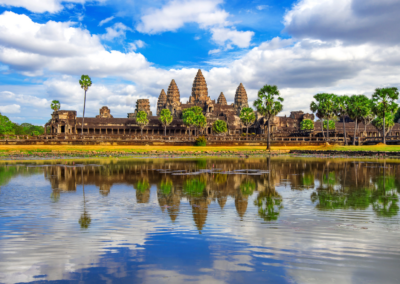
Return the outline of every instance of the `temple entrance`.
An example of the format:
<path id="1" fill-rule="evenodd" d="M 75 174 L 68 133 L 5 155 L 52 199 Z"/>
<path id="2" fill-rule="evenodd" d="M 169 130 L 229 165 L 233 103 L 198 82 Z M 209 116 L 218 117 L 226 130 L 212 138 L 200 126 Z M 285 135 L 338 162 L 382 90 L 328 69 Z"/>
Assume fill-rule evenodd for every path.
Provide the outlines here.
<path id="1" fill-rule="evenodd" d="M 61 133 L 65 133 L 65 126 L 61 126 Z"/>

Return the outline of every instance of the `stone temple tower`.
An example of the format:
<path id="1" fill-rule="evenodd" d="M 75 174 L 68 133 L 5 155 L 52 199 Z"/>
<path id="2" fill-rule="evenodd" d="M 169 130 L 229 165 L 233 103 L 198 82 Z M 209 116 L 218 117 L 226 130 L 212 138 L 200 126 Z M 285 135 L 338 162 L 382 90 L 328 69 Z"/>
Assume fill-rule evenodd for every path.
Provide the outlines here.
<path id="1" fill-rule="evenodd" d="M 167 96 L 163 88 L 159 96 L 157 104 L 157 117 L 160 114 L 161 110 L 166 108 L 167 98 Z"/>
<path id="2" fill-rule="evenodd" d="M 222 91 L 219 97 L 218 96 L 217 104 L 223 105 L 227 105 L 227 102 L 225 97 Z"/>
<path id="3" fill-rule="evenodd" d="M 248 107 L 248 99 L 246 91 L 242 83 L 241 82 L 236 91 L 234 101 L 234 106 L 237 111 L 237 115 L 240 115 L 240 111 L 245 107 Z"/>
<path id="4" fill-rule="evenodd" d="M 170 110 L 172 115 L 176 117 L 179 117 L 181 110 L 180 93 L 176 83 L 174 79 L 173 79 L 170 84 L 168 88 L 166 99 L 166 108 Z"/>
<path id="5" fill-rule="evenodd" d="M 192 88 L 192 92 L 191 96 L 189 100 L 190 103 L 198 103 L 211 102 L 211 100 L 208 95 L 208 90 L 206 82 L 204 77 L 200 69 L 199 69 L 194 80 Z"/>

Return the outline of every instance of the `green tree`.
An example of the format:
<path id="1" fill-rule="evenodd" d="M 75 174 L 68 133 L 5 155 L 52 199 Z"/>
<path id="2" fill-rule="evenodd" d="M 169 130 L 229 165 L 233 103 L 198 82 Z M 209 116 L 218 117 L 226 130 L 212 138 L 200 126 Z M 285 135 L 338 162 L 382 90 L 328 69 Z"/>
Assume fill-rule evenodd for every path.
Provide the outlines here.
<path id="1" fill-rule="evenodd" d="M 57 100 L 53 100 L 51 103 L 51 109 L 54 111 L 58 111 L 61 107 L 61 105 L 59 101 Z"/>
<path id="2" fill-rule="evenodd" d="M 143 129 L 147 124 L 148 126 L 149 121 L 147 117 L 147 113 L 143 111 L 139 111 L 136 116 L 136 123 L 138 124 L 141 129 L 141 135 L 143 135 Z"/>
<path id="3" fill-rule="evenodd" d="M 394 119 L 395 114 L 393 113 L 388 113 L 384 116 L 386 117 L 385 122 L 385 127 L 383 127 L 383 119 L 382 117 L 378 117 L 374 119 L 372 123 L 379 131 L 383 131 L 385 128 L 385 135 L 387 135 L 393 128 L 395 124 Z"/>
<path id="4" fill-rule="evenodd" d="M 284 100 L 280 95 L 279 91 L 277 86 L 265 85 L 259 91 L 257 100 L 253 103 L 259 113 L 266 118 L 268 126 L 267 143 L 267 149 L 270 150 L 270 122 L 272 118 L 282 111 L 283 107 L 282 103 Z"/>
<path id="5" fill-rule="evenodd" d="M 398 123 L 400 118 L 400 108 L 398 108 L 394 117 L 395 124 L 396 123 Z"/>
<path id="6" fill-rule="evenodd" d="M 14 134 L 13 131 L 13 124 L 9 119 L 7 116 L 3 116 L 0 112 L 0 134 L 4 135 L 5 134 Z"/>
<path id="7" fill-rule="evenodd" d="M 226 122 L 221 120 L 216 120 L 213 124 L 213 132 L 218 134 L 222 133 L 226 133 L 228 131 Z"/>
<path id="8" fill-rule="evenodd" d="M 336 96 L 333 98 L 334 106 L 334 114 L 338 117 L 342 119 L 345 144 L 346 145 L 348 145 L 346 131 L 345 122 L 345 118 L 348 114 L 348 103 L 349 97 L 345 95 L 341 96 Z"/>
<path id="9" fill-rule="evenodd" d="M 319 113 L 320 116 L 324 118 L 329 122 L 329 120 L 333 118 L 335 116 L 334 109 L 334 99 L 336 96 L 335 94 L 321 93 L 314 96 L 315 102 L 312 102 L 310 106 L 311 111 Z M 329 124 L 328 122 L 327 135 L 327 141 L 329 141 Z"/>
<path id="10" fill-rule="evenodd" d="M 240 114 L 240 118 L 242 122 L 246 127 L 246 133 L 248 136 L 248 127 L 252 124 L 253 124 L 256 118 L 255 119 L 255 115 L 253 109 L 248 107 L 246 107 L 242 109 Z"/>
<path id="11" fill-rule="evenodd" d="M 335 121 L 331 120 L 329 120 L 329 124 L 328 126 L 328 121 L 326 121 L 328 120 L 324 121 L 323 126 L 324 130 L 330 129 L 335 130 L 336 126 L 335 128 Z"/>
<path id="12" fill-rule="evenodd" d="M 386 144 L 385 125 L 386 115 L 392 113 L 396 111 L 398 107 L 398 103 L 394 103 L 399 99 L 399 92 L 397 88 L 393 87 L 391 88 L 377 88 L 372 96 L 372 110 L 374 114 L 383 119 L 383 124 L 382 122 L 383 127 L 382 132 L 383 139 L 383 143 Z"/>
<path id="13" fill-rule="evenodd" d="M 314 130 L 314 122 L 310 119 L 305 119 L 301 121 L 300 126 L 301 131 L 310 131 Z"/>
<path id="14" fill-rule="evenodd" d="M 173 121 L 173 117 L 168 109 L 164 109 L 162 110 L 161 110 L 159 118 L 160 122 L 164 125 L 164 134 L 166 137 L 166 127 Z"/>
<path id="15" fill-rule="evenodd" d="M 200 114 L 195 116 L 194 124 L 195 126 L 198 130 L 199 131 L 203 129 L 207 126 L 207 121 L 206 117 L 202 114 Z"/>
<path id="16" fill-rule="evenodd" d="M 81 87 L 84 91 L 84 105 L 83 110 L 82 127 L 82 134 L 83 136 L 84 122 L 85 112 L 86 98 L 86 94 L 89 88 L 92 84 L 91 78 L 87 75 L 82 75 L 80 81 L 79 79 L 79 83 Z"/>
<path id="17" fill-rule="evenodd" d="M 363 121 L 364 127 L 364 135 L 366 135 L 367 126 L 375 120 L 376 116 L 373 114 L 371 109 L 370 108 L 369 114 L 361 118 L 362 123 Z"/>
<path id="18" fill-rule="evenodd" d="M 189 130 L 189 135 L 191 135 L 191 131 L 190 130 L 191 126 L 193 126 L 195 122 L 195 115 L 193 111 L 185 111 L 183 114 L 183 121 L 186 127 L 187 126 Z"/>
<path id="19" fill-rule="evenodd" d="M 348 103 L 348 114 L 351 119 L 356 122 L 355 123 L 353 145 L 355 145 L 357 134 L 358 121 L 369 113 L 371 104 L 371 101 L 364 95 L 354 95 L 349 98 Z"/>

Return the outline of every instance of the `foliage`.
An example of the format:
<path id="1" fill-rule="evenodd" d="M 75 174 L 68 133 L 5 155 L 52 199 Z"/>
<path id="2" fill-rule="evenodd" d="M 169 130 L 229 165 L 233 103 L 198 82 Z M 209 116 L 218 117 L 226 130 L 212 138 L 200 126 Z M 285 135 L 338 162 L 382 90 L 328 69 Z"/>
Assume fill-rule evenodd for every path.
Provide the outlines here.
<path id="1" fill-rule="evenodd" d="M 190 128 L 192 126 L 195 124 L 195 116 L 196 116 L 194 112 L 189 110 L 183 113 L 183 122 L 186 126 Z"/>
<path id="2" fill-rule="evenodd" d="M 11 122 L 7 116 L 2 116 L 0 113 L 0 135 L 32 135 L 33 132 L 35 136 L 44 134 L 44 127 L 42 126 L 36 126 L 29 123 L 23 123 L 19 125 L 19 124 Z"/>
<path id="3" fill-rule="evenodd" d="M 136 185 L 136 190 L 140 192 L 141 193 L 142 193 L 150 188 L 150 185 L 148 181 L 146 180 L 142 180 L 144 181 L 138 181 Z"/>
<path id="4" fill-rule="evenodd" d="M 348 103 L 349 97 L 345 95 L 341 96 L 334 96 L 333 98 L 333 102 L 334 108 L 333 106 L 333 111 L 336 116 L 340 118 L 344 118 L 347 114 L 348 116 Z"/>
<path id="5" fill-rule="evenodd" d="M 172 191 L 173 187 L 173 182 L 170 180 L 164 180 L 166 181 L 161 181 L 160 188 L 161 193 L 165 195 L 171 194 L 169 193 Z"/>
<path id="6" fill-rule="evenodd" d="M 329 120 L 329 130 L 335 130 L 335 121 L 331 120 Z M 326 119 L 323 123 L 323 129 L 326 130 L 327 130 L 327 121 Z"/>
<path id="7" fill-rule="evenodd" d="M 254 181 L 252 180 L 245 180 L 240 186 L 241 193 L 245 196 L 249 196 L 253 194 L 254 190 L 256 189 L 256 185 Z"/>
<path id="8" fill-rule="evenodd" d="M 206 188 L 206 183 L 204 178 L 202 177 L 198 178 L 188 179 L 183 183 L 183 192 L 188 195 L 192 197 L 199 197 L 203 196 L 204 189 Z"/>
<path id="9" fill-rule="evenodd" d="M 32 134 L 32 136 L 38 136 L 41 134 L 37 131 L 33 131 Z"/>
<path id="10" fill-rule="evenodd" d="M 395 123 L 397 123 L 399 121 L 400 117 L 400 108 L 398 108 L 395 114 L 394 119 Z"/>
<path id="11" fill-rule="evenodd" d="M 0 134 L 14 134 L 13 128 L 13 124 L 9 119 L 7 116 L 3 116 L 0 112 Z"/>
<path id="12" fill-rule="evenodd" d="M 79 223 L 82 229 L 88 229 L 89 225 L 90 227 L 91 220 L 90 215 L 85 212 L 81 215 L 81 216 L 79 220 Z"/>
<path id="13" fill-rule="evenodd" d="M 221 120 L 216 120 L 213 124 L 213 132 L 218 134 L 222 133 L 226 133 L 228 131 L 226 122 Z"/>
<path id="14" fill-rule="evenodd" d="M 254 203 L 258 208 L 258 213 L 260 217 L 266 221 L 274 221 L 278 219 L 280 213 L 279 211 L 283 208 L 282 203 L 282 198 L 275 190 L 271 191 L 267 190 L 269 191 L 260 192 L 257 198 L 254 202 Z"/>
<path id="15" fill-rule="evenodd" d="M 173 121 L 173 117 L 168 109 L 162 109 L 160 113 L 159 119 L 162 124 L 165 128 L 164 133 L 166 136 L 166 127 Z"/>
<path id="16" fill-rule="evenodd" d="M 310 130 L 314 130 L 314 122 L 310 119 L 305 119 L 301 121 L 300 125 L 300 129 L 303 131 Z"/>
<path id="17" fill-rule="evenodd" d="M 268 125 L 268 136 L 267 149 L 270 149 L 270 133 L 269 128 L 271 119 L 275 116 L 282 111 L 283 107 L 282 103 L 284 100 L 280 95 L 279 91 L 277 86 L 265 85 L 259 91 L 257 100 L 254 101 L 254 105 L 259 113 L 267 119 Z"/>
<path id="18" fill-rule="evenodd" d="M 386 113 L 385 118 L 386 116 L 385 123 L 385 135 L 387 135 L 393 128 L 395 124 L 394 120 L 395 114 L 393 113 Z M 372 123 L 379 131 L 383 131 L 383 118 L 381 117 L 376 117 L 372 122 Z"/>
<path id="19" fill-rule="evenodd" d="M 147 113 L 143 111 L 139 111 L 136 116 L 136 121 L 138 125 L 139 125 L 142 130 L 143 130 L 143 129 L 149 122 L 149 120 L 147 118 Z"/>
<path id="20" fill-rule="evenodd" d="M 61 107 L 61 105 L 59 101 L 57 100 L 53 100 L 51 103 L 51 109 L 54 111 L 58 111 Z"/>
<path id="21" fill-rule="evenodd" d="M 79 83 L 82 89 L 86 92 L 92 84 L 91 78 L 87 75 L 82 75 L 80 81 L 79 79 Z"/>
<path id="22" fill-rule="evenodd" d="M 207 141 L 205 137 L 203 136 L 199 136 L 195 141 L 195 146 L 205 146 L 207 145 Z"/>
<path id="23" fill-rule="evenodd" d="M 202 108 L 198 106 L 193 106 L 195 107 L 188 108 L 183 110 L 182 113 L 183 115 L 187 112 L 191 111 L 192 112 L 196 115 L 198 115 L 203 114 L 203 110 Z"/>
<path id="24" fill-rule="evenodd" d="M 195 116 L 194 125 L 196 128 L 200 129 L 204 129 L 207 125 L 207 121 L 206 117 L 202 114 L 199 114 Z"/>
<path id="25" fill-rule="evenodd" d="M 249 125 L 253 124 L 256 118 L 255 119 L 255 115 L 253 109 L 248 107 L 246 107 L 242 109 L 240 114 L 240 118 L 243 124 L 248 128 Z"/>

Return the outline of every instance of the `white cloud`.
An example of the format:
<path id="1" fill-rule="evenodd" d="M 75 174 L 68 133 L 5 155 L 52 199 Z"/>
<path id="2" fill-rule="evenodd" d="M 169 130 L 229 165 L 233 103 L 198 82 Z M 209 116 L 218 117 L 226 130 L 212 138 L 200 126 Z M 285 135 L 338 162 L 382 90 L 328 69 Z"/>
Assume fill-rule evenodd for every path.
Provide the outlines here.
<path id="1" fill-rule="evenodd" d="M 116 17 L 112 16 L 110 17 L 105 19 L 101 21 L 100 22 L 98 26 L 101 26 L 111 21 Z"/>
<path id="2" fill-rule="evenodd" d="M 222 52 L 221 51 L 221 49 L 215 49 L 211 50 L 207 53 L 210 54 L 214 54 Z"/>
<path id="3" fill-rule="evenodd" d="M 121 23 L 116 23 L 111 27 L 106 28 L 106 34 L 101 35 L 101 39 L 105 40 L 110 41 L 116 38 L 123 37 L 121 38 L 125 38 L 127 30 L 128 31 L 132 31 L 132 29 L 128 28 L 128 27 Z"/>
<path id="4" fill-rule="evenodd" d="M 85 2 L 104 2 L 107 0 L 0 0 L 0 6 L 4 6 L 21 7 L 36 13 L 42 13 L 46 12 L 55 13 L 60 11 L 64 8 L 62 3 L 72 3 L 85 4 Z"/>
<path id="5" fill-rule="evenodd" d="M 292 10 L 288 11 L 284 17 L 285 31 L 297 38 L 310 38 L 326 40 L 341 40 L 348 43 L 361 43 L 370 42 L 394 44 L 398 44 L 400 40 L 400 34 L 397 27 L 400 26 L 400 19 L 398 15 L 400 12 L 400 1 L 396 0 L 327 0 L 323 1 L 317 0 L 302 0 L 293 6 Z"/>
<path id="6" fill-rule="evenodd" d="M 2 106 L 0 104 L 0 113 L 5 114 L 9 114 L 20 113 L 20 105 L 14 104 L 10 105 L 6 105 Z"/>
<path id="7" fill-rule="evenodd" d="M 146 46 L 145 42 L 141 40 L 135 40 L 134 42 L 129 44 L 130 49 L 131 51 L 135 51 L 139 48 L 142 48 Z"/>
<path id="8" fill-rule="evenodd" d="M 136 26 L 139 32 L 150 34 L 155 34 L 170 31 L 175 31 L 188 23 L 197 23 L 200 28 L 209 30 L 212 34 L 212 40 L 220 45 L 224 45 L 228 42 L 241 48 L 250 46 L 251 37 L 255 34 L 250 31 L 237 31 L 227 19 L 230 15 L 226 11 L 219 8 L 219 6 L 223 1 L 219 0 L 215 1 L 202 1 L 192 0 L 188 1 L 174 0 L 168 3 L 160 9 L 149 10 L 146 14 L 141 17 L 141 22 Z"/>

